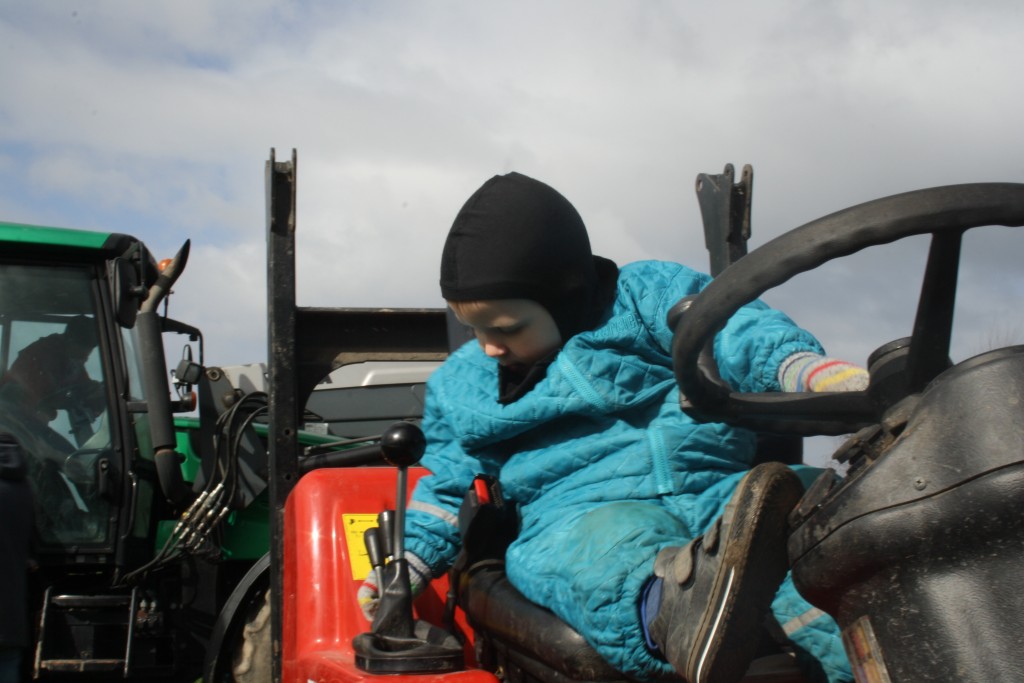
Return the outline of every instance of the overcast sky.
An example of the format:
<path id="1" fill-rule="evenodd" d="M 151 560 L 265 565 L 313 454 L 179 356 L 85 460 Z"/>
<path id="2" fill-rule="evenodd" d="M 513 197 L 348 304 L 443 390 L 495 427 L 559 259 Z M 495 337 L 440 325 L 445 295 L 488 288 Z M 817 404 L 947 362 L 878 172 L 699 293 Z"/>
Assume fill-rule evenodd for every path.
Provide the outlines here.
<path id="1" fill-rule="evenodd" d="M 645 258 L 674 259 L 705 270 L 707 261 L 693 184 L 698 173 L 754 165 L 753 246 L 819 216 L 877 197 L 935 185 L 989 181 L 1024 182 L 1023 4 L 1015 0 L 963 3 L 940 0 L 719 2 L 592 0 L 554 1 L 116 0 L 7 2 L 0 4 L 0 214 L 7 221 L 128 232 L 144 239 L 158 257 L 170 256 L 185 239 L 192 239 L 192 258 L 171 302 L 171 313 L 205 330 L 209 364 L 233 364 L 265 359 L 265 162 L 274 147 L 280 160 L 299 150 L 298 248 L 300 304 L 323 306 L 441 306 L 437 284 L 439 253 L 452 219 L 465 199 L 490 175 L 516 170 L 552 184 L 574 203 L 589 226 L 595 251 L 622 263 Z M 832 263 L 765 296 L 821 338 L 831 352 L 862 364 L 875 346 L 909 333 L 926 244 L 913 240 Z M 973 231 L 968 241 L 956 349 L 961 356 L 1024 338 L 1016 303 L 1022 290 L 1019 237 L 1004 227 Z"/>

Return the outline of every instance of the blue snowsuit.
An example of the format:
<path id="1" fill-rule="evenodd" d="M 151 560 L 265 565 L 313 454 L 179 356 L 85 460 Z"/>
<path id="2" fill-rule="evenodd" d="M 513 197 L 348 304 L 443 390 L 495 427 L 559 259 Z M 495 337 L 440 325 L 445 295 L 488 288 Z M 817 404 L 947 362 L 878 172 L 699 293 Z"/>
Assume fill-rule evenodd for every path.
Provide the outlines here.
<path id="1" fill-rule="evenodd" d="M 671 357 L 671 332 L 666 321 L 667 312 L 680 298 L 698 292 L 710 278 L 675 263 L 647 261 L 627 265 L 620 270 L 615 303 L 599 326 L 568 339 L 537 386 L 511 404 L 498 404 L 497 360 L 487 357 L 476 342 L 462 346 L 430 377 L 423 425 L 428 444 L 422 463 L 432 473 L 417 484 L 405 529 L 412 568 L 438 576 L 449 567 L 458 553 L 457 510 L 475 474 L 498 476 L 505 496 L 518 504 L 522 530 L 505 555 L 508 578 L 529 600 L 548 608 L 579 631 L 614 667 L 631 676 L 649 680 L 672 672 L 671 666 L 646 649 L 639 617 L 640 589 L 652 575 L 655 555 L 664 547 L 682 545 L 703 532 L 719 514 L 751 462 L 756 440 L 752 433 L 720 424 L 698 424 L 680 411 Z M 737 313 L 715 340 L 715 353 L 723 378 L 740 391 L 778 391 L 778 366 L 790 354 L 803 351 L 823 352 L 818 342 L 781 313 L 755 301 Z M 775 613 L 794 641 L 820 659 L 832 680 L 852 679 L 833 620 L 801 600 L 788 578 L 774 602 Z"/>

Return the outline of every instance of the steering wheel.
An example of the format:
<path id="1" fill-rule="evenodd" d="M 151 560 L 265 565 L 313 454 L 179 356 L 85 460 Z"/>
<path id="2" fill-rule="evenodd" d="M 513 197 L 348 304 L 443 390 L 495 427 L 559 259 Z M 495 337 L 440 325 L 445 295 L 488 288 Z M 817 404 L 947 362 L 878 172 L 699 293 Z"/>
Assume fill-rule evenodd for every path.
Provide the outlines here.
<path id="1" fill-rule="evenodd" d="M 848 208 L 806 224 L 776 238 L 738 260 L 710 282 L 700 294 L 677 303 L 672 350 L 675 373 L 682 395 L 683 409 L 700 420 L 723 422 L 760 431 L 805 435 L 844 434 L 877 422 L 891 401 L 881 401 L 873 380 L 866 391 L 825 393 L 772 392 L 768 393 L 735 392 L 720 376 L 711 350 L 715 335 L 742 306 L 798 274 L 871 246 L 888 243 L 913 235 L 932 233 L 932 241 L 912 336 L 907 350 L 906 394 L 920 392 L 929 381 L 947 368 L 962 233 L 969 229 L 986 225 L 1024 226 L 1024 184 L 982 183 L 937 187 L 890 196 Z"/>

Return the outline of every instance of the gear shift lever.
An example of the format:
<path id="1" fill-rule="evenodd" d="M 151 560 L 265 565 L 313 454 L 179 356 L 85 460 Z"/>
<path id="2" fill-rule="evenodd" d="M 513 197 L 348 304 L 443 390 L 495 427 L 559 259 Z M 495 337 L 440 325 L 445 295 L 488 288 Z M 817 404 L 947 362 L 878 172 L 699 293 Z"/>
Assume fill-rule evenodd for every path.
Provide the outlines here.
<path id="1" fill-rule="evenodd" d="M 372 673 L 423 672 L 457 670 L 463 667 L 462 646 L 456 638 L 444 630 L 425 622 L 413 620 L 412 594 L 404 548 L 404 532 L 407 495 L 408 467 L 417 463 L 425 450 L 426 442 L 421 430 L 409 422 L 397 422 L 385 432 L 381 440 L 381 453 L 385 460 L 398 468 L 395 510 L 382 512 L 379 518 L 379 539 L 384 555 L 391 554 L 392 558 L 384 568 L 378 609 L 370 632 L 357 635 L 353 642 L 357 667 Z"/>
<path id="2" fill-rule="evenodd" d="M 381 441 L 381 452 L 385 460 L 398 468 L 395 508 L 394 512 L 384 511 L 378 516 L 381 539 L 385 556 L 391 555 L 384 575 L 384 585 L 380 586 L 380 602 L 372 627 L 372 633 L 381 637 L 409 638 L 413 635 L 412 595 L 407 564 L 404 554 L 404 522 L 407 503 L 407 468 L 418 462 L 425 449 L 425 439 L 422 433 L 416 426 L 406 422 L 399 422 L 391 426 L 383 435 Z"/>

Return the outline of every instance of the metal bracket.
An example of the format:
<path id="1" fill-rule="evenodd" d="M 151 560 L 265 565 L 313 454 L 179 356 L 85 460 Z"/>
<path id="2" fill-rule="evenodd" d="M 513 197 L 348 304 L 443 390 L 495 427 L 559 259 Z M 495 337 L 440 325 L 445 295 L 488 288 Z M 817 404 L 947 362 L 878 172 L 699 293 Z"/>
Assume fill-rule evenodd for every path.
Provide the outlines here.
<path id="1" fill-rule="evenodd" d="M 747 243 L 751 234 L 751 210 L 753 171 L 751 165 L 744 165 L 739 183 L 734 183 L 734 167 L 727 163 L 721 175 L 699 174 L 696 181 L 696 191 L 703 220 L 706 246 L 709 252 L 711 265 L 710 274 L 715 276 L 747 253 Z"/>

